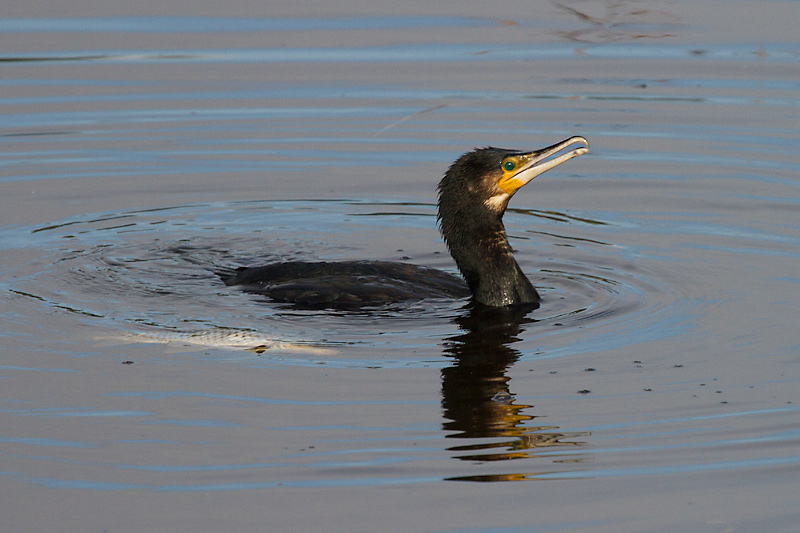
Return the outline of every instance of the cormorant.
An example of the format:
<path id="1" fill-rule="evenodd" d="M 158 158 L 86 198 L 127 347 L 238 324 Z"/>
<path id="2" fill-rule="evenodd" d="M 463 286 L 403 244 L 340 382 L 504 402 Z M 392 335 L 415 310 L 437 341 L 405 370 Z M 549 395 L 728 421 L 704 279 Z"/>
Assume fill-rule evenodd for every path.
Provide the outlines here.
<path id="1" fill-rule="evenodd" d="M 438 187 L 438 218 L 442 235 L 466 283 L 457 277 L 439 270 L 398 262 L 367 261 L 319 262 L 292 261 L 219 272 L 225 284 L 240 286 L 247 292 L 265 295 L 275 301 L 292 303 L 304 308 L 357 308 L 413 299 L 471 297 L 475 303 L 486 306 L 535 305 L 539 300 L 539 295 L 514 259 L 502 221 L 509 200 L 519 189 L 540 174 L 588 151 L 588 142 L 582 137 L 572 137 L 546 148 L 529 152 L 490 147 L 477 149 L 464 154 L 449 167 Z M 576 144 L 584 145 L 557 155 Z"/>

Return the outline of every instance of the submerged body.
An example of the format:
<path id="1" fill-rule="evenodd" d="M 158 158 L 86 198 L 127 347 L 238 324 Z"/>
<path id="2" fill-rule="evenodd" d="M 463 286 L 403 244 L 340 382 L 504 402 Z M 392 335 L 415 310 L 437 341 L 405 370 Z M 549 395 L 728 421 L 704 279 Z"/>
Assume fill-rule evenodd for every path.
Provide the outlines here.
<path id="1" fill-rule="evenodd" d="M 573 137 L 541 150 L 525 152 L 495 148 L 476 149 L 463 155 L 450 166 L 439 185 L 438 217 L 442 235 L 464 280 L 442 271 L 405 263 L 373 261 L 318 262 L 292 261 L 257 267 L 245 267 L 218 273 L 226 284 L 240 286 L 247 292 L 265 295 L 274 300 L 312 308 L 355 308 L 408 300 L 431 298 L 458 298 L 470 296 L 476 304 L 494 307 L 536 304 L 540 297 L 515 260 L 501 219 L 510 199 L 517 190 L 545 171 L 588 151 L 588 143 L 583 137 Z M 556 155 L 576 144 L 585 145 Z"/>
<path id="2" fill-rule="evenodd" d="M 406 263 L 375 261 L 312 262 L 293 261 L 272 264 L 260 267 L 240 268 L 235 271 L 221 274 L 223 281 L 228 285 L 236 285 L 248 292 L 265 295 L 277 302 L 288 302 L 304 308 L 357 308 L 401 301 L 428 298 L 458 298 L 470 296 L 470 292 L 466 284 L 460 278 L 439 270 Z"/>

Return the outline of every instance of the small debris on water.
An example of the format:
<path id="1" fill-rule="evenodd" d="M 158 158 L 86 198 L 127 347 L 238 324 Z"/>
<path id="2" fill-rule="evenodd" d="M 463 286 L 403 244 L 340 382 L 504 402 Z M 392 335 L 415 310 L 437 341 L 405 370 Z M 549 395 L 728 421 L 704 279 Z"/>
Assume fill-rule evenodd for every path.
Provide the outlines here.
<path id="1" fill-rule="evenodd" d="M 509 393 L 505 392 L 497 392 L 491 399 L 497 403 L 508 404 L 513 400 L 513 396 Z"/>

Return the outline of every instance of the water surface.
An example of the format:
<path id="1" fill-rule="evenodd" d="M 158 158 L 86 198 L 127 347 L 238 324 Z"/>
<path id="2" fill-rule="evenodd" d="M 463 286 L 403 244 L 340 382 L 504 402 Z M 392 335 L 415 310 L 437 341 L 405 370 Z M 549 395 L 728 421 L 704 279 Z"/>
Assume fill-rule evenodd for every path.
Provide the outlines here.
<path id="1" fill-rule="evenodd" d="M 798 454 L 798 257 L 800 57 L 794 2 L 736 2 L 732 4 L 600 3 L 572 2 L 492 13 L 489 6 L 446 13 L 409 5 L 401 13 L 369 11 L 343 4 L 311 16 L 288 5 L 263 14 L 243 5 L 181 14 L 137 4 L 135 15 L 86 5 L 67 16 L 18 7 L 3 20 L 0 195 L 1 401 L 0 470 L 8 522 L 14 529 L 203 530 L 342 530 L 791 531 L 796 521 Z M 215 269 L 287 259 L 366 259 L 406 261 L 456 272 L 436 229 L 435 185 L 451 161 L 474 146 L 538 148 L 578 133 L 590 139 L 591 152 L 541 176 L 516 195 L 504 220 L 519 262 L 544 297 L 536 311 L 474 314 L 465 301 L 433 300 L 352 312 L 296 310 L 222 285 Z M 222 349 L 183 343 L 152 344 L 125 337 L 126 332 L 165 332 L 237 329 L 326 351 Z"/>

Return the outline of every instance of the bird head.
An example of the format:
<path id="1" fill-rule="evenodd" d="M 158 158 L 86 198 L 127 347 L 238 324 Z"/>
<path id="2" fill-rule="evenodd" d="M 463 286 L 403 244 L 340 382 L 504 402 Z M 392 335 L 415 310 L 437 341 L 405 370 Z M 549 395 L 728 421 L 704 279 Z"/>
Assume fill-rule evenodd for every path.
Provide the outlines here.
<path id="1" fill-rule="evenodd" d="M 539 175 L 573 158 L 588 152 L 589 146 L 585 138 L 576 136 L 542 149 L 527 152 L 490 147 L 476 149 L 463 155 L 451 165 L 439 185 L 439 219 L 448 211 L 459 211 L 464 207 L 484 206 L 490 213 L 502 215 L 506 208 L 511 197 L 522 187 Z"/>

